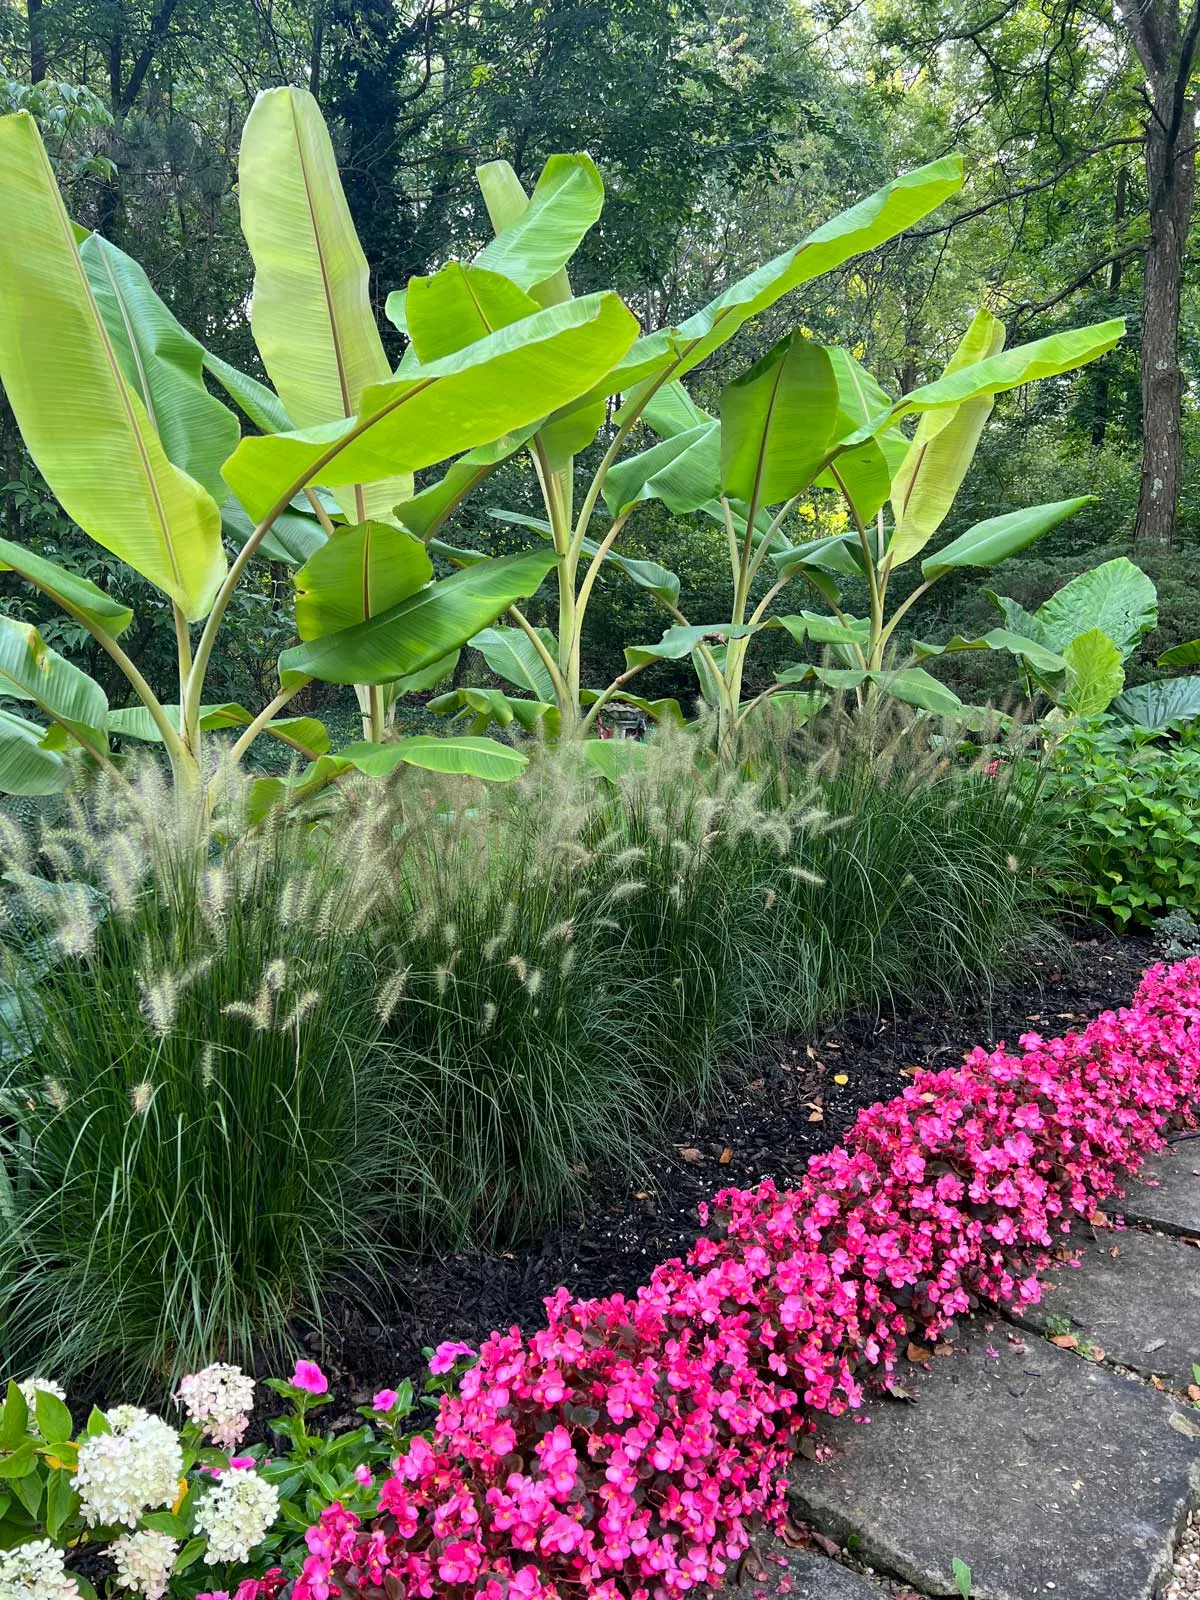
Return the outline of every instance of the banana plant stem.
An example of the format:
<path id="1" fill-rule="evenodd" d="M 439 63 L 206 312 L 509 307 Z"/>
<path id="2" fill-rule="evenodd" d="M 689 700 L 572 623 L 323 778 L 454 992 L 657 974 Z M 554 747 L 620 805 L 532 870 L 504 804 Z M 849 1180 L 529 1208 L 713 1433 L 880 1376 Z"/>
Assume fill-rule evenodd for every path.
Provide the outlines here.
<path id="1" fill-rule="evenodd" d="M 239 761 L 249 747 L 280 710 L 288 704 L 311 679 L 304 679 L 288 689 L 283 690 L 257 715 L 235 742 L 230 750 L 230 759 L 234 762 Z"/>

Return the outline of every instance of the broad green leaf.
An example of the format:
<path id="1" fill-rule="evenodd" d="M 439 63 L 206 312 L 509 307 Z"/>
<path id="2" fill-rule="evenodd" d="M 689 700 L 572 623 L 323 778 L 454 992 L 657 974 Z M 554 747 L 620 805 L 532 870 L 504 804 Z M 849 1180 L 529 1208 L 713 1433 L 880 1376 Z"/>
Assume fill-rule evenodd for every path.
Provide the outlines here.
<path id="1" fill-rule="evenodd" d="M 1124 671 L 1120 652 L 1110 636 L 1096 627 L 1072 639 L 1061 652 L 1069 667 L 1064 705 L 1067 710 L 1076 716 L 1090 716 L 1105 711 L 1124 686 Z"/>
<path id="2" fill-rule="evenodd" d="M 638 586 L 653 594 L 669 607 L 678 603 L 681 585 L 678 575 L 657 563 L 647 559 L 625 557 L 615 550 L 611 549 L 605 553 L 604 564 L 615 566 Z M 585 539 L 582 543 L 582 551 L 586 556 L 594 557 L 600 547 L 596 541 Z"/>
<path id="3" fill-rule="evenodd" d="M 646 746 L 635 740 L 613 738 L 604 740 L 592 739 L 581 741 L 579 747 L 587 764 L 600 776 L 612 784 L 618 784 L 628 774 L 645 766 L 647 758 Z"/>
<path id="4" fill-rule="evenodd" d="M 243 129 L 239 159 L 239 195 L 242 225 L 255 267 L 250 323 L 265 369 L 296 428 L 303 429 L 356 416 L 370 387 L 388 382 L 391 372 L 370 304 L 367 265 L 346 202 L 330 138 L 315 99 L 305 91 L 287 86 L 259 94 Z M 389 516 L 391 505 L 411 495 L 411 481 L 395 472 L 371 474 L 380 481 L 340 479 L 342 509 L 352 523 Z"/>
<path id="5" fill-rule="evenodd" d="M 295 425 L 277 395 L 267 387 L 222 359 L 204 350 L 204 367 L 221 385 L 252 422 L 264 433 L 284 432 L 291 431 Z"/>
<path id="6" fill-rule="evenodd" d="M 723 493 L 757 506 L 774 506 L 796 495 L 809 486 L 823 462 L 838 414 L 838 386 L 827 350 L 795 333 L 721 391 L 721 473 Z"/>
<path id="7" fill-rule="evenodd" d="M 1118 557 L 1080 574 L 1054 593 L 1035 613 L 1047 644 L 1065 655 L 1068 643 L 1084 632 L 1099 631 L 1112 640 L 1122 660 L 1129 656 L 1143 637 L 1157 624 L 1157 595 L 1155 586 L 1142 570 L 1125 557 Z"/>
<path id="8" fill-rule="evenodd" d="M 1178 723 L 1191 722 L 1200 716 L 1200 676 L 1151 681 L 1134 686 L 1117 695 L 1108 708 L 1109 712 L 1121 722 L 1155 730 L 1162 730 Z"/>
<path id="9" fill-rule="evenodd" d="M 1083 496 L 1027 508 L 989 519 L 975 525 L 922 563 L 922 575 L 929 582 L 950 570 L 963 567 L 988 567 L 1008 558 L 1087 505 L 1095 503 L 1096 496 Z"/>
<path id="10" fill-rule="evenodd" d="M 806 640 L 820 644 L 849 645 L 864 645 L 869 641 L 870 627 L 869 621 L 848 616 L 843 619 L 806 611 L 796 614 L 771 619 L 773 623 L 786 630 L 798 644 Z"/>
<path id="11" fill-rule="evenodd" d="M 589 446 L 606 421 L 608 409 L 602 400 L 590 405 L 578 408 L 570 407 L 548 418 L 537 431 L 538 446 L 551 470 L 556 473 L 565 470 L 574 456 Z"/>
<path id="12" fill-rule="evenodd" d="M 679 660 L 689 656 L 698 645 L 709 640 L 717 642 L 751 636 L 767 624 L 741 624 L 721 623 L 706 625 L 678 625 L 668 629 L 657 643 L 626 647 L 624 654 L 627 668 L 645 665 L 657 660 Z"/>
<path id="13" fill-rule="evenodd" d="M 327 535 L 317 518 L 294 510 L 286 510 L 276 517 L 269 532 L 256 547 L 256 554 L 263 559 L 300 567 L 327 542 Z M 227 536 L 239 547 L 245 544 L 256 527 L 234 496 L 228 496 L 221 508 L 222 527 Z"/>
<path id="14" fill-rule="evenodd" d="M 0 1413 L 0 1450 L 11 1451 L 23 1440 L 28 1430 L 29 1410 L 27 1403 L 15 1380 L 10 1378 L 6 1387 L 6 1395 L 3 1409 Z"/>
<path id="15" fill-rule="evenodd" d="M 868 423 L 846 441 L 848 446 L 879 435 L 905 416 L 941 407 L 957 407 L 967 401 L 1006 392 L 1022 385 L 1078 368 L 1106 353 L 1117 344 L 1125 332 L 1124 320 L 1116 319 L 1057 334 L 1003 352 L 963 368 L 902 396 L 889 411 Z"/>
<path id="16" fill-rule="evenodd" d="M 782 578 L 793 575 L 801 568 L 813 568 L 850 576 L 860 576 L 862 571 L 860 546 L 855 535 L 839 534 L 817 538 L 799 545 L 782 544 L 771 552 L 771 559 Z"/>
<path id="17" fill-rule="evenodd" d="M 1027 660 L 1034 671 L 1043 674 L 1061 673 L 1068 667 L 1065 658 L 1029 637 L 1001 628 L 996 628 L 981 636 L 968 638 L 957 634 L 941 646 L 917 641 L 913 647 L 914 654 L 919 658 L 969 651 L 989 650 L 1007 652 Z"/>
<path id="18" fill-rule="evenodd" d="M 64 1468 L 50 1468 L 47 1475 L 46 1492 L 46 1513 L 45 1517 L 46 1531 L 52 1540 L 57 1539 L 65 1522 L 79 1512 L 80 1500 L 71 1483 L 71 1474 Z"/>
<path id="19" fill-rule="evenodd" d="M 404 738 L 382 745 L 359 743 L 347 746 L 333 759 L 343 761 L 369 775 L 382 776 L 401 763 L 440 773 L 465 775 L 495 782 L 506 782 L 518 777 L 528 764 L 528 758 L 519 751 L 489 738 L 420 735 Z"/>
<path id="20" fill-rule="evenodd" d="M 709 421 L 660 441 L 644 452 L 617 462 L 607 473 L 603 487 L 605 502 L 614 518 L 641 500 L 660 499 L 671 510 L 681 514 L 699 509 L 719 494 L 721 430 L 717 422 Z"/>
<path id="21" fill-rule="evenodd" d="M 425 586 L 433 576 L 433 565 L 422 542 L 407 530 L 376 521 L 338 529 L 294 576 L 296 628 L 302 641 L 314 639 L 352 626 L 394 606 Z"/>
<path id="22" fill-rule="evenodd" d="M 311 717 L 277 718 L 265 726 L 264 734 L 278 739 L 310 757 L 318 756 L 328 751 L 331 740 L 321 721 Z M 137 705 L 108 712 L 107 729 L 110 733 L 148 743 L 161 743 L 161 733 L 145 707 Z M 235 703 L 200 706 L 200 728 L 205 731 L 229 731 L 248 727 L 254 719 L 247 709 Z M 170 725 L 179 731 L 179 705 L 165 705 L 163 709 Z"/>
<path id="23" fill-rule="evenodd" d="M 1173 667 L 1200 666 L 1200 639 L 1194 639 L 1171 648 L 1159 656 L 1156 664 L 1160 667 Z"/>
<path id="24" fill-rule="evenodd" d="M 894 528 L 887 552 L 891 566 L 901 565 L 924 547 L 945 518 L 970 465 L 995 401 L 992 392 L 965 400 L 955 407 L 943 407 L 923 413 L 910 445 L 896 473 L 892 488 Z M 985 309 L 980 309 L 944 371 L 943 380 L 1000 354 L 1006 337 L 1003 324 Z"/>
<path id="25" fill-rule="evenodd" d="M 620 690 L 606 697 L 608 703 L 617 703 L 630 705 L 640 710 L 654 722 L 672 726 L 683 727 L 686 721 L 678 701 L 673 698 L 663 698 L 653 701 L 624 690 Z M 588 707 L 602 697 L 604 691 L 590 690 L 580 690 L 580 703 Z"/>
<path id="26" fill-rule="evenodd" d="M 284 497 L 313 481 L 335 486 L 418 469 L 500 437 L 539 419 L 581 392 L 627 348 L 637 326 L 616 295 L 601 294 L 548 308 L 419 370 L 419 377 L 397 378 L 366 390 L 357 418 L 293 433 L 244 439 L 225 468 L 226 481 L 251 515 L 262 516 Z"/>
<path id="27" fill-rule="evenodd" d="M 430 364 L 506 326 L 538 312 L 538 302 L 509 279 L 495 272 L 451 262 L 433 276 L 411 278 L 406 295 L 406 313 L 409 336 L 421 364 Z"/>
<path id="28" fill-rule="evenodd" d="M 0 118 L 0 373 L 0 378 L 30 453 L 67 514 L 94 539 L 170 596 L 191 621 L 206 615 L 226 570 L 217 505 L 203 487 L 171 463 L 142 403 L 126 381 L 99 312 L 37 128 L 28 112 Z"/>
<path id="29" fill-rule="evenodd" d="M 1000 596 L 990 589 L 985 589 L 983 594 L 997 606 L 1004 617 L 1007 628 L 1013 632 L 1035 640 L 1049 648 L 1050 642 L 1045 629 L 1035 614 L 1027 612 L 1019 603 L 1007 597 Z"/>
<path id="30" fill-rule="evenodd" d="M 281 654 L 279 663 L 281 683 L 290 688 L 298 679 L 317 678 L 327 682 L 362 684 L 382 683 L 416 672 L 461 646 L 515 602 L 535 592 L 556 559 L 553 552 L 532 551 L 471 565 L 445 579 L 429 585 L 391 609 L 356 626 L 301 644 Z"/>
<path id="31" fill-rule="evenodd" d="M 451 464 L 442 478 L 394 508 L 395 515 L 406 528 L 427 543 L 464 500 L 501 464 L 515 454 L 535 431 L 532 425 L 512 432 L 500 439 L 467 452 Z"/>
<path id="32" fill-rule="evenodd" d="M 859 668 L 839 668 L 802 664 L 779 672 L 777 682 L 788 684 L 817 681 L 835 689 L 846 691 L 859 688 L 872 681 L 899 700 L 940 715 L 953 715 L 963 709 L 962 702 L 956 694 L 921 668 L 912 667 L 893 672 L 874 672 Z"/>
<path id="33" fill-rule="evenodd" d="M 428 702 L 427 708 L 436 714 L 470 718 L 470 734 L 482 734 L 493 721 L 503 728 L 515 721 L 527 732 L 534 732 L 540 723 L 546 723 L 548 732 L 557 733 L 560 716 L 557 706 L 551 702 L 511 697 L 500 690 L 465 687 L 449 691 Z"/>
<path id="34" fill-rule="evenodd" d="M 553 681 L 544 661 L 526 634 L 519 629 L 489 627 L 474 636 L 468 643 L 482 654 L 490 669 L 498 676 L 542 701 L 554 704 L 556 697 Z M 558 643 L 548 629 L 538 629 L 539 636 L 553 656 Z"/>
<path id="35" fill-rule="evenodd" d="M 0 1455 L 0 1479 L 18 1480 L 30 1473 L 36 1463 L 35 1447 L 31 1440 L 26 1439 L 17 1445 L 12 1454 Z"/>
<path id="36" fill-rule="evenodd" d="M 523 189 L 508 163 L 497 161 L 479 169 L 476 174 L 497 236 L 475 257 L 475 265 L 505 276 L 544 304 L 556 303 L 545 296 L 556 289 L 553 280 L 565 267 L 581 241 L 600 216 L 604 198 L 603 182 L 593 160 L 584 154 L 551 155 L 530 198 L 526 202 Z"/>
<path id="37" fill-rule="evenodd" d="M 717 420 L 696 403 L 681 382 L 673 380 L 660 387 L 642 410 L 642 420 L 664 439 Z"/>
<path id="38" fill-rule="evenodd" d="M 861 520 L 867 524 L 889 499 L 893 477 L 908 450 L 908 441 L 897 429 L 885 432 L 839 455 L 835 472 L 830 468 L 814 479 L 817 487 L 836 489 L 848 495 Z M 893 404 L 873 376 L 845 348 L 833 347 L 827 349 L 838 386 L 838 414 L 832 437 L 836 440 L 844 438 Z"/>
<path id="39" fill-rule="evenodd" d="M 634 390 L 636 386 L 665 372 L 678 379 L 730 339 L 745 322 L 765 310 L 790 291 L 898 235 L 923 218 L 962 186 L 962 160 L 949 155 L 902 176 L 813 231 L 800 244 L 770 260 L 728 289 L 676 328 L 662 330 L 640 338 L 604 381 L 603 394 Z"/>
<path id="40" fill-rule="evenodd" d="M 37 1390 L 35 1394 L 35 1409 L 38 1431 L 48 1444 L 58 1444 L 71 1438 L 74 1430 L 70 1409 L 54 1394 L 44 1390 Z"/>
<path id="41" fill-rule="evenodd" d="M 204 354 L 202 346 L 178 321 L 155 292 L 141 265 L 99 235 L 92 233 L 79 249 L 94 297 L 127 383 L 142 401 L 169 460 L 203 486 L 219 504 L 225 495 L 220 469 L 237 444 L 241 432 L 236 417 L 208 391 L 203 378 Z"/>
<path id="42" fill-rule="evenodd" d="M 105 725 L 109 705 L 101 685 L 46 645 L 36 627 L 0 615 L 0 693 L 34 704 L 48 719 L 62 726 L 94 750 L 106 748 Z"/>
<path id="43" fill-rule="evenodd" d="M 397 699 L 406 694 L 423 692 L 437 687 L 443 680 L 454 672 L 458 663 L 460 651 L 456 649 L 427 666 L 390 682 L 389 687 Z"/>
<path id="44" fill-rule="evenodd" d="M 89 580 L 66 570 L 20 545 L 0 538 L 0 571 L 12 570 L 69 612 L 78 615 L 112 638 L 116 638 L 128 628 L 134 618 L 132 610 L 100 589 Z"/>

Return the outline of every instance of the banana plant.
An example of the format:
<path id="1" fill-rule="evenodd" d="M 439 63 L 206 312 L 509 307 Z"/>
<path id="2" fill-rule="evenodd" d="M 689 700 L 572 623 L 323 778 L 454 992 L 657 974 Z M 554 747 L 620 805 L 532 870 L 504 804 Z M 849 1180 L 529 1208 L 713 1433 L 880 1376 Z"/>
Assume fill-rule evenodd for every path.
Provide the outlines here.
<path id="1" fill-rule="evenodd" d="M 627 649 L 625 681 L 656 660 L 693 658 L 705 696 L 717 706 L 721 741 L 727 744 L 765 695 L 848 690 L 862 697 L 882 689 L 929 712 L 962 712 L 961 701 L 920 663 L 946 653 L 985 649 L 1010 651 L 1041 674 L 1066 673 L 1069 664 L 1047 643 L 1012 626 L 938 645 L 917 642 L 906 660 L 894 660 L 893 636 L 911 606 L 951 570 L 995 565 L 1091 502 L 1086 496 L 1023 509 L 981 522 L 921 561 L 921 580 L 889 614 L 887 594 L 897 570 L 923 554 L 952 506 L 997 395 L 1034 380 L 1071 370 L 1113 348 L 1124 327 L 1115 320 L 1004 351 L 1004 328 L 990 313 L 980 311 L 941 377 L 893 402 L 847 350 L 823 347 L 795 332 L 722 392 L 719 417 L 702 411 L 682 388 L 665 394 L 645 414 L 660 440 L 610 472 L 606 488 L 614 528 L 640 498 L 657 498 L 677 513 L 704 511 L 723 527 L 729 554 L 732 594 L 730 618 L 692 624 L 676 605 L 668 607 L 676 621 L 659 642 Z M 741 699 L 749 644 L 765 628 L 782 628 L 796 641 L 828 647 L 835 665 L 796 665 L 747 705 Z M 822 488 L 836 492 L 847 512 L 847 531 L 794 541 L 800 498 Z M 775 599 L 798 581 L 810 588 L 823 610 L 772 614 Z M 866 585 L 869 613 L 860 619 L 843 610 L 839 582 L 849 576 Z M 751 601 L 755 580 L 769 561 L 774 577 L 757 603 Z M 899 426 L 909 415 L 920 418 L 911 439 Z"/>
<path id="2" fill-rule="evenodd" d="M 178 700 L 161 701 L 120 642 L 131 612 L 95 586 L 12 544 L 0 548 L 0 561 L 67 611 L 121 670 L 138 704 L 112 711 L 102 691 L 28 628 L 6 621 L 0 641 L 0 689 L 32 705 L 46 724 L 6 712 L 0 719 L 0 782 L 11 792 L 46 793 L 67 783 L 80 754 L 115 768 L 109 735 L 154 738 L 163 745 L 180 785 L 204 790 L 204 734 L 234 728 L 231 754 L 239 760 L 260 734 L 274 735 L 315 761 L 296 792 L 356 764 L 374 772 L 399 759 L 454 769 L 465 760 L 502 777 L 512 763 L 455 741 L 396 741 L 382 753 L 370 743 L 328 756 L 329 737 L 315 720 L 281 715 L 312 679 L 363 687 L 371 736 L 383 733 L 387 686 L 443 675 L 456 650 L 515 602 L 534 593 L 555 561 L 545 550 L 488 560 L 434 582 L 426 542 L 394 513 L 398 503 L 437 522 L 428 494 L 413 494 L 412 473 L 479 450 L 485 460 L 603 382 L 637 340 L 637 322 L 612 292 L 535 308 L 515 325 L 409 352 L 395 374 L 387 364 L 365 300 L 365 272 L 316 105 L 300 91 L 282 89 L 259 98 L 243 171 L 243 218 L 257 261 L 252 325 L 278 394 L 213 358 L 180 326 L 129 257 L 71 224 L 34 122 L 26 112 L 0 119 L 0 376 L 27 447 L 66 512 L 86 533 L 159 588 L 171 602 L 178 656 Z M 297 557 L 298 644 L 279 658 L 280 692 L 260 711 L 204 703 L 203 686 L 232 594 L 255 554 Z M 206 371 L 224 385 L 261 432 L 244 438 L 236 418 L 205 386 Z M 430 299 L 442 306 L 462 279 L 456 265 L 428 280 Z M 240 546 L 230 561 L 224 538 Z"/>

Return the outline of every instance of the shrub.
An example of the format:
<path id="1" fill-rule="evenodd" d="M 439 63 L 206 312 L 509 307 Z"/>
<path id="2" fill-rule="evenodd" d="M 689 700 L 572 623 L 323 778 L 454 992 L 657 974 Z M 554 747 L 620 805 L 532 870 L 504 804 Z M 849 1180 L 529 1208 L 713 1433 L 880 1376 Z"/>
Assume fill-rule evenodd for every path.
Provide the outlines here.
<path id="1" fill-rule="evenodd" d="M 577 1301 L 563 1288 L 547 1300 L 548 1328 L 526 1338 L 517 1329 L 491 1335 L 457 1394 L 444 1400 L 432 1439 L 415 1439 L 382 1487 L 368 1533 L 357 1515 L 335 1502 L 308 1533 L 309 1556 L 291 1591 L 294 1600 L 324 1600 L 331 1580 L 365 1599 L 435 1593 L 447 1600 L 539 1600 L 577 1590 L 604 1600 L 682 1596 L 699 1584 L 718 1583 L 747 1547 L 754 1521 L 783 1522 L 788 1458 L 815 1410 L 835 1414 L 859 1403 L 864 1378 L 888 1385 L 903 1342 L 914 1335 L 931 1341 L 980 1299 L 1035 1301 L 1054 1241 L 1116 1191 L 1119 1174 L 1137 1167 L 1173 1117 L 1193 1124 L 1200 1083 L 1200 959 L 1147 973 L 1132 1008 L 1099 1016 L 1081 1033 L 1050 1041 L 1026 1034 L 1021 1054 L 975 1049 L 958 1068 L 920 1072 L 901 1096 L 861 1113 L 844 1146 L 813 1159 L 799 1187 L 780 1194 L 772 1183 L 717 1195 L 708 1230 L 683 1260 L 663 1263 L 636 1296 Z M 277 1593 L 283 1575 L 248 1594 Z"/>
<path id="2" fill-rule="evenodd" d="M 1197 908 L 1200 898 L 1200 739 L 1188 733 L 1168 743 L 1153 742 L 1135 729 L 1094 726 L 1077 729 L 1060 742 L 1053 754 L 1053 792 L 1073 858 L 1058 885 L 1084 908 L 1111 916 L 1119 926 L 1148 926 L 1165 910 Z"/>
<path id="3" fill-rule="evenodd" d="M 312 836 L 275 828 L 248 832 L 233 813 L 203 827 L 150 768 L 134 792 L 107 787 L 72 802 L 67 819 L 33 843 L 11 825 L 4 833 L 10 978 L 4 1012 L 10 1061 L 0 1082 L 3 1229 L 0 1242 L 0 1330 L 14 1366 L 44 1365 L 67 1377 L 96 1361 L 120 1369 L 132 1383 L 165 1366 L 177 1371 L 216 1352 L 242 1354 L 276 1343 L 290 1314 L 319 1315 L 322 1293 L 352 1268 L 379 1274 L 387 1203 L 381 1179 L 391 1161 L 397 1108 L 388 1079 L 370 1051 L 369 969 L 360 934 L 374 897 L 373 840 L 388 813 L 363 806 L 340 829 Z"/>

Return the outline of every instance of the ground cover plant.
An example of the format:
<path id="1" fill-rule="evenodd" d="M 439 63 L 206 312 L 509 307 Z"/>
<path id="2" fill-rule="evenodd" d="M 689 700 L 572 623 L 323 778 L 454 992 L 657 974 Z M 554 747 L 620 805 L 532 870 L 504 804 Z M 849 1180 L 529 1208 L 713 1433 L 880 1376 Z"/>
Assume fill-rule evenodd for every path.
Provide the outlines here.
<path id="1" fill-rule="evenodd" d="M 1173 1126 L 1193 1126 L 1200 1075 L 1200 959 L 1148 971 L 1130 1008 L 1101 1014 L 1079 1032 L 1050 1040 L 1028 1033 L 1017 1051 L 976 1049 L 956 1068 L 919 1071 L 900 1096 L 861 1112 L 843 1144 L 812 1159 L 799 1186 L 724 1190 L 702 1214 L 704 1232 L 684 1259 L 662 1263 L 636 1295 L 578 1301 L 564 1288 L 547 1300 L 548 1327 L 527 1337 L 516 1328 L 490 1336 L 442 1404 L 432 1433 L 411 1439 L 365 1515 L 336 1499 L 308 1529 L 302 1569 L 239 1577 L 238 1600 L 290 1594 L 297 1600 L 322 1600 L 336 1588 L 371 1599 L 438 1592 L 452 1597 L 557 1596 L 566 1585 L 604 1597 L 674 1596 L 723 1579 L 761 1522 L 780 1523 L 785 1512 L 786 1463 L 818 1410 L 835 1414 L 860 1403 L 864 1383 L 889 1383 L 902 1347 L 912 1337 L 931 1342 L 979 1301 L 1034 1301 L 1056 1241 L 1112 1194 Z M 30 1554 L 73 1593 L 53 1545 Z M 292 1391 L 322 1388 L 320 1370 L 301 1362 Z M 474 1353 L 449 1345 L 433 1359 L 435 1373 Z"/>
<path id="2" fill-rule="evenodd" d="M 332 1289 L 366 1283 L 385 1299 L 398 1252 L 441 1241 L 517 1236 L 584 1197 L 593 1170 L 634 1173 L 673 1110 L 720 1092 L 719 1066 L 760 1036 L 810 1029 L 845 1006 L 986 982 L 1042 934 L 1054 847 L 1034 785 L 952 765 L 908 723 L 873 752 L 859 741 L 802 751 L 793 728 L 760 745 L 756 768 L 729 772 L 684 732 L 637 748 L 625 775 L 603 780 L 571 747 L 538 751 L 525 777 L 502 788 L 430 774 L 382 786 L 364 777 L 304 829 L 246 815 L 252 790 L 233 774 L 199 851 L 190 810 L 153 768 L 134 795 L 105 783 L 74 798 L 61 825 L 7 831 L 0 1145 L 8 1219 L 0 1252 L 0 1339 L 17 1369 L 49 1361 L 60 1379 L 97 1365 L 140 1393 L 159 1370 L 180 1372 L 218 1355 L 239 1361 L 294 1338 L 292 1317 L 319 1319 Z"/>

